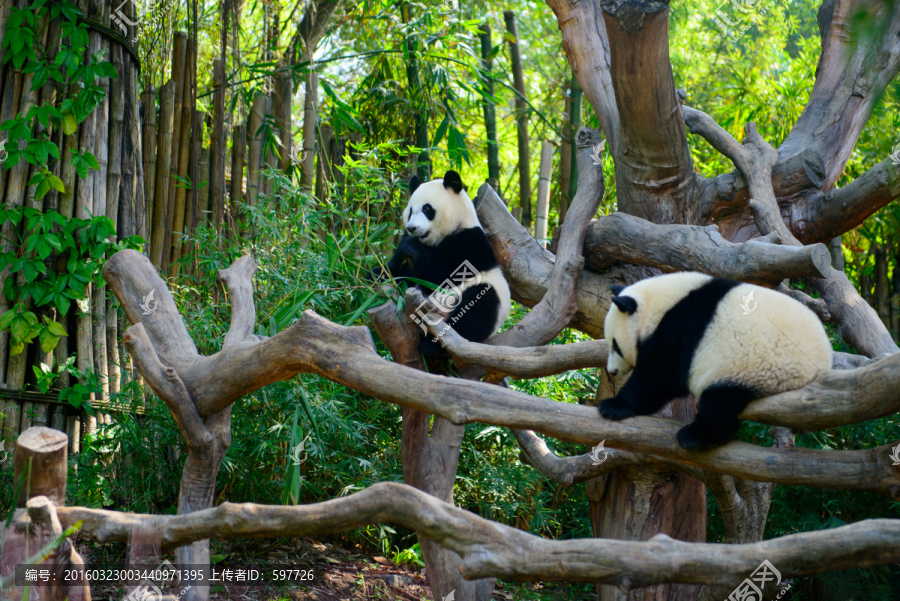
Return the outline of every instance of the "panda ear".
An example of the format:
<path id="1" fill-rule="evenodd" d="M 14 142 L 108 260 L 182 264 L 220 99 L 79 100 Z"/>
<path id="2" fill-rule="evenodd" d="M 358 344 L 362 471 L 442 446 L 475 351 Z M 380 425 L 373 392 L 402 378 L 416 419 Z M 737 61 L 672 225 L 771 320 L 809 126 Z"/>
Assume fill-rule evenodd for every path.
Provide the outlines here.
<path id="1" fill-rule="evenodd" d="M 638 308 L 636 299 L 626 296 L 616 296 L 611 300 L 619 310 L 629 315 L 634 314 Z"/>
<path id="2" fill-rule="evenodd" d="M 415 191 L 421 184 L 421 180 L 417 175 L 413 175 L 410 179 L 408 184 L 409 190 L 411 196 Z"/>
<path id="3" fill-rule="evenodd" d="M 462 191 L 463 185 L 460 174 L 455 171 L 449 169 L 444 176 L 443 181 L 444 188 L 449 188 L 458 194 Z"/>
<path id="4" fill-rule="evenodd" d="M 624 290 L 625 286 L 620 285 L 616 284 L 614 284 L 610 286 L 610 288 L 611 292 L 616 296 L 617 296 Z"/>

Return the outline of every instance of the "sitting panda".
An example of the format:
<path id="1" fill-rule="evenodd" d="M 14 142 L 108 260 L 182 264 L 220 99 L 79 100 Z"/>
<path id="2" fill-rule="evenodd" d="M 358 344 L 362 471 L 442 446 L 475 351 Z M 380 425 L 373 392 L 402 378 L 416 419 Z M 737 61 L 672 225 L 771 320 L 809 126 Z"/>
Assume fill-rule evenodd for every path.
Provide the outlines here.
<path id="1" fill-rule="evenodd" d="M 605 320 L 605 336 L 609 346 L 608 371 L 612 376 L 634 372 L 616 396 L 599 403 L 600 416 L 613 420 L 655 413 L 671 400 L 692 393 L 700 399 L 695 421 L 678 432 L 677 440 L 685 450 L 723 445 L 739 430 L 739 415 L 751 400 L 805 386 L 820 372 L 830 370 L 832 348 L 825 330 L 815 314 L 799 302 L 777 291 L 687 271 L 650 278 L 627 287 L 613 286 L 614 299 Z"/>
<path id="2" fill-rule="evenodd" d="M 463 337 L 474 342 L 483 342 L 501 327 L 509 315 L 511 307 L 510 290 L 478 219 L 473 203 L 465 191 L 459 173 L 450 169 L 443 178 L 424 183 L 415 175 L 409 182 L 410 200 L 401 218 L 406 232 L 388 265 L 393 278 L 411 277 L 427 281 L 439 287 L 436 292 L 420 286 L 422 293 L 431 297 L 446 315 L 445 322 Z M 418 348 L 425 355 L 445 354 L 438 338 L 426 335 Z M 415 312 L 410 316 L 425 330 L 423 322 L 428 311 L 411 308 Z"/>

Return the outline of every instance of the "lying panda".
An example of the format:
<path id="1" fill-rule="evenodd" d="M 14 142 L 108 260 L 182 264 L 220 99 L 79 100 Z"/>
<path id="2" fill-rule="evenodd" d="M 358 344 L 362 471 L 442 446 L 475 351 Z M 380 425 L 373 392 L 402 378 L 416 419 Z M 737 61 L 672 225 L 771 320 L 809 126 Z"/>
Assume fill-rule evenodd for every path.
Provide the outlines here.
<path id="1" fill-rule="evenodd" d="M 635 370 L 616 396 L 602 401 L 598 408 L 601 416 L 613 420 L 655 413 L 671 400 L 691 393 L 700 398 L 695 421 L 678 432 L 677 439 L 683 449 L 711 447 L 726 443 L 739 428 L 739 415 L 751 400 L 805 386 L 820 372 L 831 369 L 831 346 L 825 330 L 814 313 L 795 300 L 777 291 L 694 273 L 675 273 L 646 279 L 628 287 L 612 286 L 615 297 L 605 320 L 605 336 L 609 345 L 608 374 L 622 375 Z"/>
<path id="2" fill-rule="evenodd" d="M 443 178 L 424 183 L 415 175 L 409 182 L 410 200 L 401 218 L 406 232 L 388 265 L 393 278 L 411 277 L 430 282 L 440 288 L 435 292 L 420 286 L 421 291 L 432 298 L 447 314 L 444 321 L 463 337 L 474 342 L 483 342 L 499 329 L 509 316 L 511 305 L 510 290 L 478 219 L 473 203 L 465 191 L 459 173 L 449 170 Z M 426 335 L 418 347 L 423 354 L 443 354 L 443 348 L 437 338 Z M 410 308 L 418 313 L 410 316 L 421 325 L 427 312 Z"/>

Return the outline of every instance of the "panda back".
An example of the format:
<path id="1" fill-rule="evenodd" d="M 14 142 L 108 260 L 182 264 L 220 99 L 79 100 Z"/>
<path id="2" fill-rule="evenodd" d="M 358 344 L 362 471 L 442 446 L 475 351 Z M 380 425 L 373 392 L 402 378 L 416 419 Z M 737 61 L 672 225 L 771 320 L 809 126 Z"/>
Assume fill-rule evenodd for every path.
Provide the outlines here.
<path id="1" fill-rule="evenodd" d="M 820 373 L 831 369 L 831 343 L 818 317 L 804 305 L 782 293 L 748 284 L 739 284 L 723 296 L 691 360 L 688 387 L 696 396 L 713 384 L 725 383 L 742 385 L 753 391 L 755 396 L 765 396 L 805 386 Z"/>

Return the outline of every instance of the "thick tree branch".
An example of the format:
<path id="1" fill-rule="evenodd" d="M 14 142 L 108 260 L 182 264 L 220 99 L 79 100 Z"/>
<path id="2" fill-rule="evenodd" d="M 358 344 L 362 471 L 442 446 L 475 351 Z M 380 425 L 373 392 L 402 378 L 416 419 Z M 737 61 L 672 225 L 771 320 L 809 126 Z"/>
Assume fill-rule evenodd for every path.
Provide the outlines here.
<path id="1" fill-rule="evenodd" d="M 770 285 L 786 278 L 807 277 L 827 277 L 831 271 L 831 254 L 824 244 L 796 247 L 773 244 L 766 238 L 759 238 L 740 244 L 732 244 L 720 235 L 716 226 L 658 225 L 624 213 L 614 213 L 592 222 L 585 241 L 584 250 L 587 268 L 600 273 L 618 261 L 657 268 L 664 272 L 683 271 L 698 271 L 719 277 L 748 282 Z"/>
<path id="2" fill-rule="evenodd" d="M 291 506 L 271 506 L 227 503 L 185 516 L 140 515 L 85 508 L 60 508 L 59 514 L 64 527 L 82 521 L 81 534 L 103 543 L 128 541 L 135 528 L 159 530 L 161 543 L 170 547 L 213 536 L 224 538 L 288 536 L 292 537 L 315 536 L 386 522 L 403 524 L 463 556 L 462 574 L 468 579 L 495 576 L 513 580 L 592 581 L 615 584 L 626 590 L 666 582 L 735 585 L 757 569 L 763 556 L 776 565 L 784 578 L 804 576 L 832 570 L 888 564 L 900 560 L 900 523 L 896 520 L 868 520 L 833 529 L 792 535 L 754 544 L 732 545 L 681 542 L 660 534 L 647 542 L 629 542 L 609 539 L 549 540 L 477 516 L 404 484 L 380 483 L 346 497 L 309 505 Z"/>

